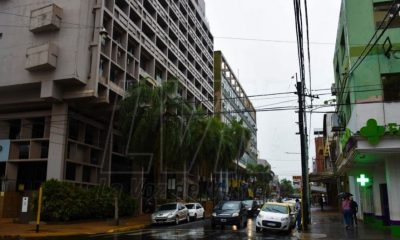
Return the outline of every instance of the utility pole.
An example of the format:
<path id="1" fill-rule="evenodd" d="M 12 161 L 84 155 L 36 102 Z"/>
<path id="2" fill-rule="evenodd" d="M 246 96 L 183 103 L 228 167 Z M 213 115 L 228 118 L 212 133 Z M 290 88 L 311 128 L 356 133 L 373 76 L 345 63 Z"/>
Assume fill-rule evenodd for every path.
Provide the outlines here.
<path id="1" fill-rule="evenodd" d="M 310 223 L 310 213 L 309 189 L 308 166 L 308 155 L 307 138 L 307 134 L 305 126 L 305 113 L 304 115 L 305 95 L 306 97 L 303 80 L 298 82 L 296 73 L 296 85 L 298 98 L 299 108 L 298 114 L 299 122 L 299 128 L 301 148 L 301 156 L 302 178 L 301 204 L 302 222 L 302 229 L 307 230 Z M 313 95 L 308 97 L 314 97 Z"/>

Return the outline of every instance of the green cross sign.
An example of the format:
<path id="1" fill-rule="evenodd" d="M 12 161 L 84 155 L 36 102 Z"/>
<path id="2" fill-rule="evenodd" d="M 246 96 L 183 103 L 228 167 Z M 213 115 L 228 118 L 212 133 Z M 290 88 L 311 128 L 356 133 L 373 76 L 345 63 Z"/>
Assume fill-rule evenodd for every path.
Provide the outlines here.
<path id="1" fill-rule="evenodd" d="M 369 178 L 367 178 L 366 179 L 365 174 L 360 174 L 360 178 L 355 179 L 358 181 L 356 182 L 358 182 L 362 185 L 360 186 L 365 186 L 365 184 L 369 182 Z"/>

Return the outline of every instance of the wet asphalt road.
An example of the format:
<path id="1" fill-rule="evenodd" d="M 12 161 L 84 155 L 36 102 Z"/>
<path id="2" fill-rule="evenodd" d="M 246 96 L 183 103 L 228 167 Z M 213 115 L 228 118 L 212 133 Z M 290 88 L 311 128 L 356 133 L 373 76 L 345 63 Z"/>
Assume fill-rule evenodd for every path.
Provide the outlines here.
<path id="1" fill-rule="evenodd" d="M 293 240 L 298 239 L 295 235 L 296 229 L 291 234 L 267 231 L 269 232 L 265 232 L 256 233 L 254 222 L 255 219 L 248 219 L 248 223 L 247 227 L 240 230 L 237 230 L 235 226 L 227 226 L 222 229 L 218 227 L 215 230 L 211 229 L 210 220 L 203 220 L 187 223 L 183 223 L 177 226 L 173 225 L 155 226 L 148 229 L 141 230 L 122 234 L 108 235 L 100 235 L 86 238 L 93 240 L 139 240 L 162 239 L 167 240 L 177 239 L 181 240 L 188 239 L 224 239 L 231 240 L 252 239 L 259 240 L 270 239 Z"/>

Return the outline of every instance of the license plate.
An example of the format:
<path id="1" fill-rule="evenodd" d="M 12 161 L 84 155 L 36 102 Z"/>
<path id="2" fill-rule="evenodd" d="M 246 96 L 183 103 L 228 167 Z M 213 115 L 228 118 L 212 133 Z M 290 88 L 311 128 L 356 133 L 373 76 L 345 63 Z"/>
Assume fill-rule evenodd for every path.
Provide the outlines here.
<path id="1" fill-rule="evenodd" d="M 267 223 L 268 226 L 275 226 L 277 224 L 273 223 Z"/>
<path id="2" fill-rule="evenodd" d="M 222 219 L 219 221 L 223 222 L 226 222 L 226 219 Z"/>

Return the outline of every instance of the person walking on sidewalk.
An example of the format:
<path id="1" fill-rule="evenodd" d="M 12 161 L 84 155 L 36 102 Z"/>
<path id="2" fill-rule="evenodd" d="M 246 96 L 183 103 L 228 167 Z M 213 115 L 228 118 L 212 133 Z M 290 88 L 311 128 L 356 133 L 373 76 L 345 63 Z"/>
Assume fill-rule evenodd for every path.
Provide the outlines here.
<path id="1" fill-rule="evenodd" d="M 352 211 L 351 210 L 351 202 L 349 198 L 349 196 L 346 196 L 342 202 L 342 208 L 344 220 L 346 227 L 346 229 L 349 229 L 351 224 Z"/>
<path id="2" fill-rule="evenodd" d="M 301 205 L 299 199 L 296 198 L 295 203 L 296 201 L 295 206 L 296 218 L 296 222 L 297 230 L 301 230 L 301 220 L 302 216 L 301 211 Z"/>
<path id="3" fill-rule="evenodd" d="M 356 224 L 354 225 L 358 225 L 357 223 L 357 219 L 358 205 L 356 201 L 354 201 L 352 197 L 350 197 L 350 201 L 351 215 L 351 225 Z"/>
<path id="4" fill-rule="evenodd" d="M 321 195 L 318 200 L 320 205 L 321 211 L 323 211 L 324 203 L 324 201 L 322 195 Z"/>

